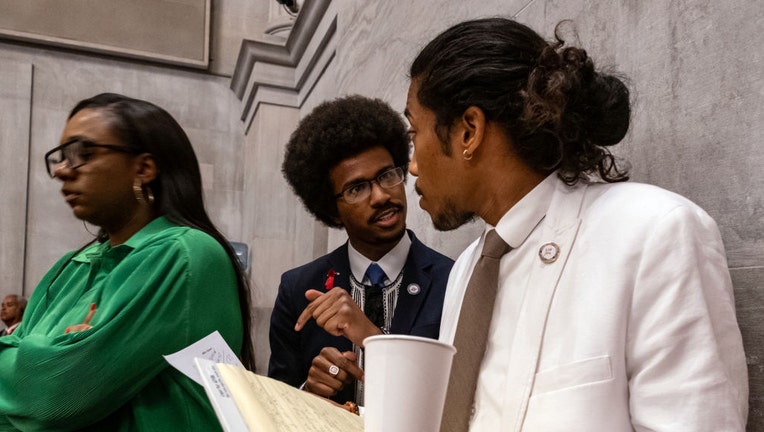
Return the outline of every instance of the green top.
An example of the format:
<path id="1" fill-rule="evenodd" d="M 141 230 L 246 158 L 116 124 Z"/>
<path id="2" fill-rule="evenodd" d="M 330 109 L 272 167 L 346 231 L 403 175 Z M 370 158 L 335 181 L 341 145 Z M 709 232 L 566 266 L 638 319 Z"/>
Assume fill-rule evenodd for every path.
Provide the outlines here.
<path id="1" fill-rule="evenodd" d="M 229 257 L 215 239 L 199 230 L 174 225 L 163 218 L 157 218 L 121 245 L 110 247 L 108 243 L 91 245 L 72 258 L 73 252 L 68 253 L 46 274 L 31 297 L 21 325 L 12 335 L 0 338 L 0 430 L 49 431 L 87 430 L 100 431 L 212 431 L 221 429 L 202 387 L 172 368 L 162 356 L 179 350 L 217 330 L 235 351 L 240 350 L 243 336 L 236 277 Z M 94 327 L 85 331 L 65 334 L 66 326 L 82 323 L 92 302 L 98 308 L 89 323 Z"/>

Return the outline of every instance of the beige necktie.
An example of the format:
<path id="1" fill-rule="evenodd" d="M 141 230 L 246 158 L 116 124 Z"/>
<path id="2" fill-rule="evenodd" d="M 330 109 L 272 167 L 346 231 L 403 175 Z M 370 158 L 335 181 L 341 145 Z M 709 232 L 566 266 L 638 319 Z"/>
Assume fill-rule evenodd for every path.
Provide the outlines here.
<path id="1" fill-rule="evenodd" d="M 468 430 L 479 371 L 484 353 L 496 295 L 500 258 L 512 249 L 493 229 L 487 233 L 481 256 L 475 266 L 464 296 L 454 341 L 454 345 L 457 349 L 452 365 L 441 426 L 441 432 L 464 432 Z"/>

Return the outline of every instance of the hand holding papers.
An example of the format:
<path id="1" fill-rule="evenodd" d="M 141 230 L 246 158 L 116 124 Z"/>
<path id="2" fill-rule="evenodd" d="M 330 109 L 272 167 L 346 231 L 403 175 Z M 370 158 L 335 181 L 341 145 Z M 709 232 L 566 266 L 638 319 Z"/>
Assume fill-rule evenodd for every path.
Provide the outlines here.
<path id="1" fill-rule="evenodd" d="M 270 378 L 258 375 L 243 368 L 235 355 L 219 334 L 216 332 L 183 350 L 165 357 L 169 363 L 199 383 L 203 385 L 223 428 L 227 432 L 338 432 L 363 432 L 363 419 L 319 397 Z"/>
<path id="2" fill-rule="evenodd" d="M 360 432 L 365 430 L 369 432 L 435 432 L 439 430 L 450 370 L 455 348 L 439 341 L 415 336 L 387 335 L 369 337 L 364 341 L 367 366 L 365 374 L 365 412 L 363 418 L 349 412 L 320 397 L 244 369 L 220 335 L 216 332 L 181 351 L 165 357 L 169 362 L 184 373 L 191 367 L 196 380 L 204 387 L 225 432 Z"/>

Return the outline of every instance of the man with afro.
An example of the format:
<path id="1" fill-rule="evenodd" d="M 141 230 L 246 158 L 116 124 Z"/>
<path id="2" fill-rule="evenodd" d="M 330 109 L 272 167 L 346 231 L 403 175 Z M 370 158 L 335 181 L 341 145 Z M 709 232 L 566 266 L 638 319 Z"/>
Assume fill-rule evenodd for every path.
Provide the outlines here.
<path id="1" fill-rule="evenodd" d="M 349 241 L 330 253 L 283 274 L 271 319 L 269 376 L 340 403 L 351 402 L 362 404 L 363 340 L 368 336 L 391 333 L 438 338 L 445 287 L 453 261 L 422 244 L 411 231 L 406 229 L 406 197 L 404 185 L 409 159 L 409 139 L 401 116 L 383 101 L 359 96 L 350 96 L 322 103 L 302 120 L 288 142 L 282 169 L 287 180 L 308 211 L 328 227 L 345 229 Z"/>

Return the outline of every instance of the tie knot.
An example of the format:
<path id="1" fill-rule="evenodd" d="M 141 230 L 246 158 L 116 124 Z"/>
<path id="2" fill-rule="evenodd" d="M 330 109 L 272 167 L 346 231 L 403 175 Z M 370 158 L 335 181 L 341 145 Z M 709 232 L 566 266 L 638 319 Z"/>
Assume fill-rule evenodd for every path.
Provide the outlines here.
<path id="1" fill-rule="evenodd" d="M 386 275 L 379 265 L 375 263 L 371 263 L 367 269 L 366 276 L 372 285 L 376 286 L 380 286 L 384 285 L 384 281 L 386 277 Z"/>
<path id="2" fill-rule="evenodd" d="M 481 256 L 482 255 L 492 258 L 500 258 L 512 249 L 493 229 L 487 232 Z"/>

